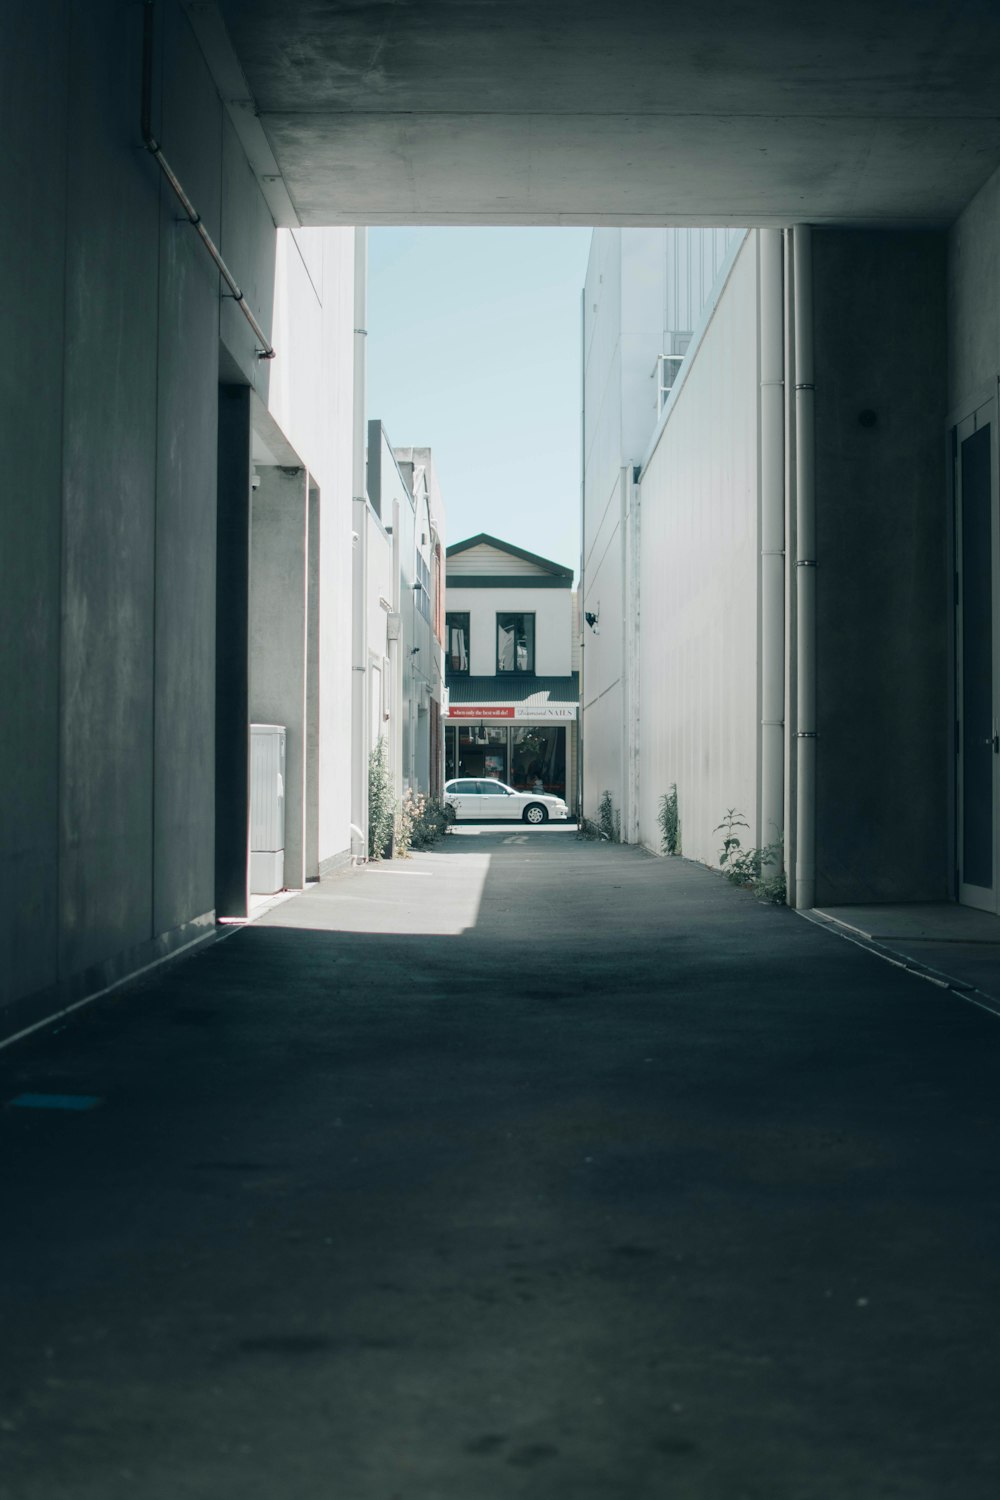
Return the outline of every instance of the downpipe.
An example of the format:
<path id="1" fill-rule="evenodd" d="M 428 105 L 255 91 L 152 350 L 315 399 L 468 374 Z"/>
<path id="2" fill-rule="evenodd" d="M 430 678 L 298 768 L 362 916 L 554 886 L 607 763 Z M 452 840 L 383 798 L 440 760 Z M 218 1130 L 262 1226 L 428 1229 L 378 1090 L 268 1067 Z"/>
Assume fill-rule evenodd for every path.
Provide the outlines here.
<path id="1" fill-rule="evenodd" d="M 368 537 L 368 509 L 366 479 L 366 430 L 365 411 L 366 389 L 367 239 L 365 228 L 357 228 L 354 235 L 354 331 L 352 457 L 352 660 L 351 715 L 352 769 L 351 836 L 360 840 L 360 858 L 368 858 L 368 739 L 371 720 L 368 700 L 367 569 Z"/>
<path id="2" fill-rule="evenodd" d="M 815 657 L 816 641 L 815 411 L 811 227 L 797 224 L 792 232 L 794 283 L 794 336 L 796 455 L 795 459 L 796 515 L 796 830 L 795 907 L 801 911 L 815 906 L 816 709 Z"/>
<path id="3" fill-rule="evenodd" d="M 760 438 L 761 468 L 760 555 L 761 603 L 761 740 L 760 847 L 777 846 L 777 858 L 761 868 L 765 878 L 774 878 L 783 869 L 785 728 L 784 717 L 785 663 L 785 513 L 784 326 L 783 247 L 781 230 L 763 229 L 758 231 L 759 258 Z"/>
<path id="4" fill-rule="evenodd" d="M 630 844 L 640 844 L 639 786 L 640 718 L 639 664 L 640 660 L 640 552 L 641 492 L 637 468 L 631 467 L 623 471 L 622 482 L 625 511 L 623 534 L 625 581 L 624 593 L 625 691 L 624 713 L 625 745 L 623 768 L 623 802 L 622 833 L 623 841 Z"/>

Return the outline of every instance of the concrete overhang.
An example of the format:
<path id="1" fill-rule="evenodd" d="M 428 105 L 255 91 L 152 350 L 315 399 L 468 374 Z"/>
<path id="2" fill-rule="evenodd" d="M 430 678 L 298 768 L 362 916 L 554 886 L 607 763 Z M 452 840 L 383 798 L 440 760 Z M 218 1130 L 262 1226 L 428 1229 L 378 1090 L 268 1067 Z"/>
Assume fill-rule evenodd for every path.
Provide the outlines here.
<path id="1" fill-rule="evenodd" d="M 893 226 L 949 224 L 1000 162 L 1000 8 L 991 0 L 758 0 L 716 0 L 712 7 L 658 0 L 342 0 L 220 0 L 222 13 L 293 216 L 307 225 L 370 223 L 768 224 L 804 221 Z"/>

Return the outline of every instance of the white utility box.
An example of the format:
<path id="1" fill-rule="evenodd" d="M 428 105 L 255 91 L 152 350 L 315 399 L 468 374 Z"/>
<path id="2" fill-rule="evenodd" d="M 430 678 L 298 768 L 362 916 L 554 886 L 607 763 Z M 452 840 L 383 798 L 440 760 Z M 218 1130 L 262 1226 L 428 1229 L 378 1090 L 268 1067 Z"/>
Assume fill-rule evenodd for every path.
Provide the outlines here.
<path id="1" fill-rule="evenodd" d="M 286 730 L 283 725 L 251 724 L 250 729 L 250 890 L 252 894 L 272 894 L 284 888 L 285 806 L 285 760 Z"/>

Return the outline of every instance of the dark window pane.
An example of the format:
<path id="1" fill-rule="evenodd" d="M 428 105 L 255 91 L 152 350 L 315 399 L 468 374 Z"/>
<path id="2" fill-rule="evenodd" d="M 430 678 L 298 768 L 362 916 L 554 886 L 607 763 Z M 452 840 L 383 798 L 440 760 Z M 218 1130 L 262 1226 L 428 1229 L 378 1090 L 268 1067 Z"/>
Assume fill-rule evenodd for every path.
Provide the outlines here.
<path id="1" fill-rule="evenodd" d="M 512 730 L 511 784 L 517 791 L 542 791 L 564 797 L 566 792 L 566 730 L 560 726 L 530 726 Z"/>
<path id="2" fill-rule="evenodd" d="M 497 615 L 497 672 L 534 673 L 535 639 L 535 614 L 502 613 Z"/>
<path id="3" fill-rule="evenodd" d="M 469 616 L 468 612 L 447 613 L 446 624 L 446 668 L 449 673 L 469 673 Z"/>

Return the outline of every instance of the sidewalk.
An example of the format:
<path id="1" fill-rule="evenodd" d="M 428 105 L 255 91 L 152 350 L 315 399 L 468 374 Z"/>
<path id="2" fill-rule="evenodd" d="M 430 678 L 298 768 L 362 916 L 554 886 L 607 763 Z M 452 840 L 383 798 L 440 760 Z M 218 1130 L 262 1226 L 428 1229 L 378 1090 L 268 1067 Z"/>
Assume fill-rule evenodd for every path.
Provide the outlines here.
<path id="1" fill-rule="evenodd" d="M 899 962 L 930 979 L 1000 1013 L 1000 917 L 952 903 L 916 903 L 903 905 L 837 906 L 818 908 L 808 916 L 834 925 L 834 929 L 895 961 Z"/>
<path id="2" fill-rule="evenodd" d="M 1000 1293 L 1000 1019 L 785 910 L 764 905 L 699 866 L 576 838 L 572 830 L 491 829 L 448 836 L 438 851 L 323 882 L 157 978 L 96 1003 L 0 1054 L 0 1149 L 5 1230 L 0 1238 L 0 1500 L 855 1500 L 993 1500 L 1000 1488 L 996 1419 L 1000 1338 L 993 1313 Z"/>

